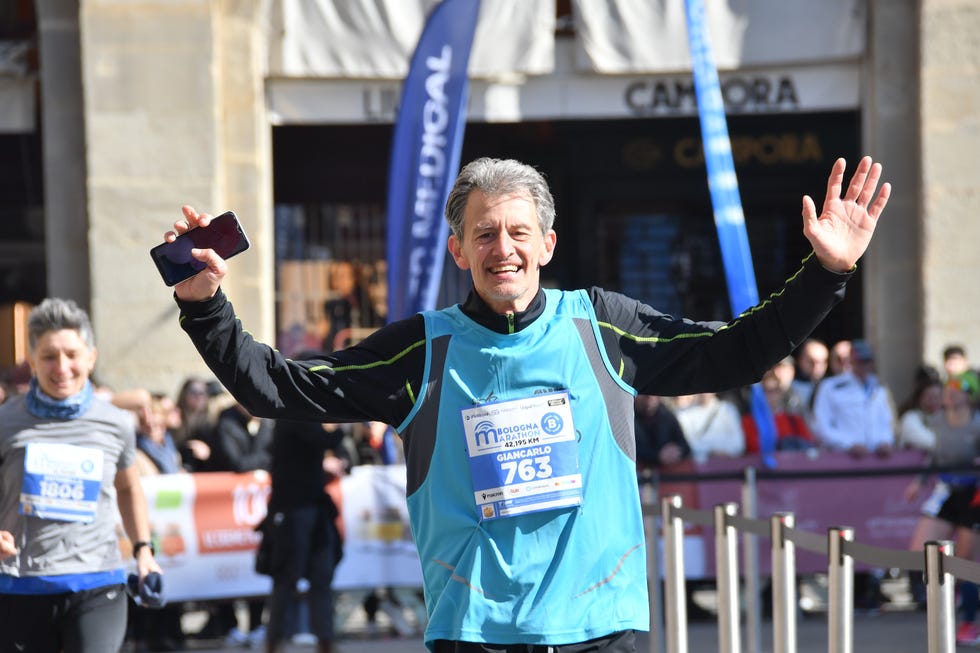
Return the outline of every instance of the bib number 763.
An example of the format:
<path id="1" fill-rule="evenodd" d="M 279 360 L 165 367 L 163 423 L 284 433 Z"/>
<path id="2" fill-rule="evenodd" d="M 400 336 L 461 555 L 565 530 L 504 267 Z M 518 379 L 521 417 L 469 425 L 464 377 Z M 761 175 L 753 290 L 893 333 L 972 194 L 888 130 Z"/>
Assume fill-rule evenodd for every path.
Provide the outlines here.
<path id="1" fill-rule="evenodd" d="M 549 478 L 553 472 L 551 465 L 551 457 L 546 455 L 533 458 L 526 458 L 519 461 L 507 461 L 501 463 L 501 469 L 507 473 L 505 481 L 505 485 L 509 485 L 514 481 L 515 476 L 519 476 L 520 480 L 527 482 L 536 478 L 541 479 Z"/>

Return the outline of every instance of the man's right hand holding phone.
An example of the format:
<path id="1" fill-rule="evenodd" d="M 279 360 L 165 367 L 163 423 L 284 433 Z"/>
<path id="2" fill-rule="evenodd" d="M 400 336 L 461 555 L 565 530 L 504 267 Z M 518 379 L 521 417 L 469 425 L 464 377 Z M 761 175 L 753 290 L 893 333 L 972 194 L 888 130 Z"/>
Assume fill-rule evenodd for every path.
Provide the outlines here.
<path id="1" fill-rule="evenodd" d="M 181 282 L 174 286 L 174 291 L 177 297 L 184 301 L 202 301 L 212 298 L 220 286 L 222 280 L 227 273 L 227 263 L 212 249 L 199 249 L 195 248 L 190 251 L 192 256 L 206 265 L 205 269 L 186 280 Z M 174 222 L 174 230 L 164 233 L 165 242 L 173 242 L 177 236 L 195 228 L 207 228 L 213 216 L 206 213 L 198 213 L 192 206 L 186 205 L 181 207 L 185 219 Z"/>

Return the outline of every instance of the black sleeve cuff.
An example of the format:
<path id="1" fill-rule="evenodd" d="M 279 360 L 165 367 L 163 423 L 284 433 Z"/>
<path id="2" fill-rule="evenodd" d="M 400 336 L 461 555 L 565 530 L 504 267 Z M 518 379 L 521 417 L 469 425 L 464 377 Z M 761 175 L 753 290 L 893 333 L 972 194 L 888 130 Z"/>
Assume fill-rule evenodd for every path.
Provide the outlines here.
<path id="1" fill-rule="evenodd" d="M 201 301 L 187 301 L 179 299 L 174 293 L 174 299 L 180 311 L 181 316 L 194 317 L 198 317 L 213 314 L 219 311 L 222 306 L 227 302 L 227 298 L 220 287 L 213 297 L 209 299 Z"/>

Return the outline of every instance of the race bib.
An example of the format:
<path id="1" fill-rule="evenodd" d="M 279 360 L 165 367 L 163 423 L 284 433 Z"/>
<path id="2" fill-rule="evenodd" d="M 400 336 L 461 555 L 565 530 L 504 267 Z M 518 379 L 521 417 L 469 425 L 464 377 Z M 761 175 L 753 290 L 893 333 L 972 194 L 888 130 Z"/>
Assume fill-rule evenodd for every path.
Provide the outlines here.
<path id="1" fill-rule="evenodd" d="M 461 410 L 474 489 L 474 498 L 484 520 L 581 505 L 582 500 L 582 479 L 579 469 L 578 448 L 568 393 L 564 391 L 466 408 Z"/>
<path id="2" fill-rule="evenodd" d="M 103 472 L 103 451 L 65 444 L 47 443 L 30 443 L 26 446 L 23 481 L 20 497 L 20 514 L 54 520 L 89 523 L 95 519 Z"/>

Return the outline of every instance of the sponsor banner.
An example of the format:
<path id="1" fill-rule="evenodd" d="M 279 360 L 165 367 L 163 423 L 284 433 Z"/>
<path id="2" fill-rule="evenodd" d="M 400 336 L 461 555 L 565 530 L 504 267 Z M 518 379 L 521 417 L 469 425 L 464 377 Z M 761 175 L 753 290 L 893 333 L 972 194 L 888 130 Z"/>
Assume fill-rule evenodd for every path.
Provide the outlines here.
<path id="1" fill-rule="evenodd" d="M 422 587 L 421 567 L 409 524 L 406 496 L 406 467 L 402 465 L 379 466 L 355 466 L 342 482 L 344 520 L 346 531 L 344 556 L 335 573 L 333 587 L 338 590 L 390 586 Z"/>
<path id="2" fill-rule="evenodd" d="M 457 174 L 465 126 L 468 83 L 467 68 L 480 3 L 472 0 L 445 0 L 434 8 L 425 25 L 404 83 L 395 127 L 389 167 L 387 205 L 388 321 L 407 318 L 420 311 L 435 309 L 442 274 L 448 231 L 443 212 L 450 188 Z"/>
<path id="3" fill-rule="evenodd" d="M 705 20 L 705 8 L 702 0 L 688 0 L 685 2 L 689 43 L 708 182 L 733 318 L 759 303 L 756 281 L 738 187 L 726 117 L 724 99 Z M 758 431 L 760 448 L 769 467 L 775 462 L 772 456 L 776 441 L 776 429 L 774 419 L 761 385 L 757 383 L 752 386 L 751 409 Z"/>
<path id="4" fill-rule="evenodd" d="M 271 579 L 254 573 L 254 557 L 261 535 L 254 530 L 265 516 L 271 487 L 269 475 L 264 472 L 249 473 L 206 473 L 151 476 L 142 478 L 157 561 L 165 572 L 166 593 L 169 601 L 203 600 L 267 595 L 271 588 Z M 344 558 L 336 571 L 333 586 L 337 590 L 386 586 L 422 586 L 421 569 L 408 524 L 405 466 L 358 466 L 342 482 L 343 509 L 346 534 Z M 125 539 L 120 543 L 125 555 L 131 561 L 131 544 Z"/>
<path id="5" fill-rule="evenodd" d="M 736 316 L 758 303 L 758 298 L 752 261 L 744 221 L 718 73 L 715 67 L 709 38 L 704 21 L 704 6 L 702 0 L 686 0 L 690 48 L 693 64 L 694 82 L 710 193 L 726 276 L 732 312 Z"/>
<path id="6" fill-rule="evenodd" d="M 169 601 L 226 598 L 267 594 L 271 588 L 270 578 L 254 574 L 254 553 L 261 536 L 254 529 L 265 516 L 270 486 L 269 475 L 264 472 L 242 474 L 230 473 L 175 474 L 145 477 L 142 482 L 147 499 L 152 534 L 157 560 L 164 572 L 166 593 Z"/>

